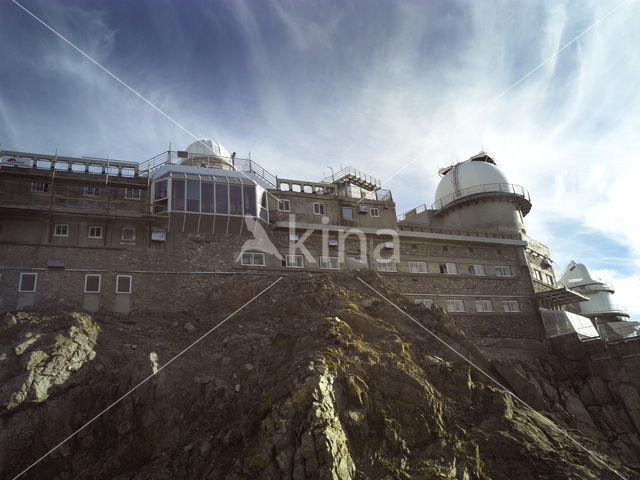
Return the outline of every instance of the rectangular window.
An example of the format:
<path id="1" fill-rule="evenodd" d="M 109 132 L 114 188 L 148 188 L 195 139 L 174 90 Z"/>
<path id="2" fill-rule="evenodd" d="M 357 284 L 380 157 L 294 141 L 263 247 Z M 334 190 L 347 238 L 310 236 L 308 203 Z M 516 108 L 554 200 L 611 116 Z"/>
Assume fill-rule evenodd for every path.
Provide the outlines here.
<path id="1" fill-rule="evenodd" d="M 342 207 L 342 214 L 343 218 L 348 219 L 354 219 L 354 209 L 350 207 Z"/>
<path id="2" fill-rule="evenodd" d="M 542 276 L 541 272 L 535 269 L 532 269 L 533 276 L 536 280 L 541 281 L 542 281 Z"/>
<path id="3" fill-rule="evenodd" d="M 520 311 L 518 301 L 516 300 L 511 300 L 509 301 L 504 301 L 503 303 L 503 307 L 505 312 L 518 312 Z"/>
<path id="4" fill-rule="evenodd" d="M 369 211 L 371 217 L 379 217 L 379 209 L 375 207 L 371 207 Z"/>
<path id="5" fill-rule="evenodd" d="M 510 277 L 512 276 L 510 267 L 508 266 L 496 266 L 495 268 L 496 276 L 503 277 Z"/>
<path id="6" fill-rule="evenodd" d="M 457 274 L 457 267 L 455 263 L 443 263 L 439 265 L 440 274 L 441 273 L 453 275 Z"/>
<path id="7" fill-rule="evenodd" d="M 35 292 L 37 285 L 37 273 L 21 273 L 20 276 L 19 288 L 19 292 Z"/>
<path id="8" fill-rule="evenodd" d="M 101 286 L 101 275 L 97 274 L 86 274 L 85 277 L 85 282 L 84 293 L 99 293 Z"/>
<path id="9" fill-rule="evenodd" d="M 316 203 L 314 202 L 313 204 L 314 214 L 319 215 L 324 215 L 325 211 L 325 204 L 323 203 Z"/>
<path id="10" fill-rule="evenodd" d="M 299 239 L 299 235 L 295 233 L 290 233 L 289 236 L 289 240 L 292 241 L 298 241 Z"/>
<path id="11" fill-rule="evenodd" d="M 336 238 L 328 238 L 328 245 L 331 246 L 338 246 L 338 239 Z"/>
<path id="12" fill-rule="evenodd" d="M 242 265 L 265 266 L 265 253 L 258 253 L 246 252 L 242 254 L 241 263 Z"/>
<path id="13" fill-rule="evenodd" d="M 321 270 L 322 269 L 340 269 L 340 264 L 339 257 L 322 257 L 321 255 L 319 262 Z"/>
<path id="14" fill-rule="evenodd" d="M 124 293 L 128 294 L 132 293 L 132 275 L 116 275 L 116 293 Z"/>
<path id="15" fill-rule="evenodd" d="M 409 262 L 409 267 L 410 273 L 427 273 L 427 264 L 424 262 Z"/>
<path id="16" fill-rule="evenodd" d="M 103 228 L 100 226 L 90 226 L 89 229 L 88 234 L 88 238 L 90 238 L 99 239 L 103 237 Z"/>
<path id="17" fill-rule="evenodd" d="M 282 265 L 288 267 L 298 268 L 302 268 L 304 267 L 303 256 L 301 255 L 285 255 L 282 262 Z"/>
<path id="18" fill-rule="evenodd" d="M 190 212 L 200 212 L 200 181 L 196 180 L 188 179 L 186 184 L 187 190 L 186 210 Z"/>
<path id="19" fill-rule="evenodd" d="M 234 215 L 243 215 L 242 200 L 242 185 L 230 184 L 229 187 L 229 193 L 230 203 L 229 214 Z"/>
<path id="20" fill-rule="evenodd" d="M 285 200 L 279 199 L 278 202 L 278 210 L 287 212 L 291 211 L 290 206 L 290 202 L 289 200 Z"/>
<path id="21" fill-rule="evenodd" d="M 244 214 L 246 216 L 256 216 L 256 192 L 255 185 L 243 185 Z"/>
<path id="22" fill-rule="evenodd" d="M 545 282 L 550 285 L 554 285 L 554 280 L 552 276 L 548 274 L 544 273 Z"/>
<path id="23" fill-rule="evenodd" d="M 214 213 L 214 183 L 210 182 L 201 182 L 201 203 L 202 212 L 209 213 Z"/>
<path id="24" fill-rule="evenodd" d="M 133 188 L 125 188 L 125 192 L 124 197 L 125 199 L 136 200 L 140 200 L 141 198 L 141 189 Z"/>
<path id="25" fill-rule="evenodd" d="M 445 305 L 446 311 L 449 312 L 464 312 L 465 310 L 463 300 L 457 299 L 453 300 L 446 300 Z"/>
<path id="26" fill-rule="evenodd" d="M 492 312 L 493 310 L 492 304 L 491 300 L 476 300 L 475 303 L 476 311 L 479 312 Z"/>
<path id="27" fill-rule="evenodd" d="M 229 214 L 228 190 L 228 186 L 226 183 L 216 182 L 215 189 L 215 205 L 216 213 L 221 214 Z"/>
<path id="28" fill-rule="evenodd" d="M 168 195 L 168 189 L 167 185 L 168 181 L 166 180 L 167 179 L 156 182 L 154 186 L 154 200 L 157 200 L 166 199 Z"/>
<path id="29" fill-rule="evenodd" d="M 377 270 L 383 272 L 397 272 L 396 263 L 394 260 L 377 260 Z"/>
<path id="30" fill-rule="evenodd" d="M 185 181 L 178 179 L 172 179 L 172 198 L 171 209 L 174 211 L 185 211 Z"/>
<path id="31" fill-rule="evenodd" d="M 100 187 L 92 186 L 85 186 L 84 189 L 84 195 L 87 196 L 99 197 L 101 192 L 101 191 Z"/>
<path id="32" fill-rule="evenodd" d="M 484 276 L 485 274 L 485 270 L 483 265 L 468 265 L 468 271 L 470 275 Z"/>
<path id="33" fill-rule="evenodd" d="M 43 193 L 48 191 L 48 183 L 40 182 L 32 182 L 31 185 L 31 191 Z"/>
<path id="34" fill-rule="evenodd" d="M 68 237 L 69 231 L 69 225 L 67 224 L 56 224 L 54 230 L 54 236 L 59 237 Z"/>
<path id="35" fill-rule="evenodd" d="M 123 241 L 130 242 L 134 242 L 136 238 L 136 231 L 135 227 L 122 227 L 121 234 L 121 240 Z"/>

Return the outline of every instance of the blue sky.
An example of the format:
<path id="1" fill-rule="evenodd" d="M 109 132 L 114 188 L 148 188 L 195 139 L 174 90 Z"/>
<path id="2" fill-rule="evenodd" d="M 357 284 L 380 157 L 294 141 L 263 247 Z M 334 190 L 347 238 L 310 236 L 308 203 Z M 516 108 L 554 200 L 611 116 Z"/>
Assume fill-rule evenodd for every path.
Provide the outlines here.
<path id="1" fill-rule="evenodd" d="M 640 144 L 640 57 L 636 45 L 640 44 L 639 2 L 563 1 L 212 1 L 25 1 L 20 2 L 194 134 L 215 139 L 242 157 L 249 155 L 274 173 L 290 178 L 321 179 L 331 166 L 352 165 L 382 179 L 394 195 L 399 213 L 423 203 L 431 204 L 438 181 L 437 168 L 468 158 L 483 148 L 491 152 L 512 182 L 526 186 L 532 195 L 533 209 L 526 219 L 528 233 L 551 247 L 558 275 L 571 259 L 584 263 L 617 286 L 616 302 L 627 305 L 636 318 L 640 315 L 640 223 L 632 193 L 636 190 Z M 0 2 L 0 140 L 3 148 L 39 152 L 143 160 L 169 148 L 185 148 L 193 139 L 47 30 L 10 1 Z M 618 5 L 618 9 L 507 93 L 497 96 Z"/>

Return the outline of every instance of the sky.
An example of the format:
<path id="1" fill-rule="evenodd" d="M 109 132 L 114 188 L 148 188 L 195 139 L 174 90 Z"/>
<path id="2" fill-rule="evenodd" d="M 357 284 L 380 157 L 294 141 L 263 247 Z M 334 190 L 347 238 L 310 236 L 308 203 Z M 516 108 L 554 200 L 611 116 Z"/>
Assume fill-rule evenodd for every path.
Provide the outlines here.
<path id="1" fill-rule="evenodd" d="M 154 109 L 9 0 L 0 5 L 0 144 L 8 150 L 141 161 L 171 148 L 184 149 L 197 138 L 212 138 L 243 158 L 248 156 L 276 175 L 307 180 L 322 179 L 333 168 L 350 165 L 379 178 L 393 193 L 398 213 L 434 201 L 438 168 L 464 160 L 486 149 L 512 182 L 528 188 L 534 208 L 525 219 L 528 234 L 550 247 L 557 277 L 573 259 L 616 286 L 616 303 L 626 305 L 633 319 L 640 320 L 640 217 L 634 192 L 639 181 L 640 123 L 640 1 L 566 1 L 270 0 L 182 1 L 176 0 L 98 1 L 16 0 L 163 112 Z"/>

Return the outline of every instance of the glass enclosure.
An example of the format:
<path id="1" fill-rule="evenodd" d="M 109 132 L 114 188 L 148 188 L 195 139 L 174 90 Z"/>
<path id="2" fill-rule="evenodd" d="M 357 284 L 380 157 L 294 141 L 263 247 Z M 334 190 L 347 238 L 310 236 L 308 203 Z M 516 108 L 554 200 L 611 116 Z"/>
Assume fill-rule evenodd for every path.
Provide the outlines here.
<path id="1" fill-rule="evenodd" d="M 268 216 L 266 192 L 259 186 L 247 179 L 231 177 L 174 173 L 170 177 L 154 181 L 153 190 L 154 214 L 162 211 L 199 213 L 259 217 L 268 222 Z M 169 199 L 170 208 L 166 208 Z"/>

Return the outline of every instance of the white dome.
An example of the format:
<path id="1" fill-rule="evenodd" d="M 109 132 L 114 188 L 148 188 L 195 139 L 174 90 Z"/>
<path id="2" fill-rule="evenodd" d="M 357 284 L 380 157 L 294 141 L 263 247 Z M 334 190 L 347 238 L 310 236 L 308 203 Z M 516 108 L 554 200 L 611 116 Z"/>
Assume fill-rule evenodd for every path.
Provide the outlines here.
<path id="1" fill-rule="evenodd" d="M 456 199 L 483 192 L 483 187 L 488 191 L 501 191 L 497 184 L 506 184 L 510 183 L 504 173 L 494 164 L 487 161 L 479 160 L 467 160 L 443 171 L 447 173 L 445 173 L 436 190 L 435 199 L 435 204 L 445 205 Z M 459 193 L 455 197 L 453 193 Z"/>
<path id="2" fill-rule="evenodd" d="M 221 157 L 227 159 L 231 156 L 225 147 L 219 143 L 210 139 L 202 139 L 204 140 L 197 141 L 188 146 L 186 150 L 189 154 L 194 155 L 201 156 L 214 156 Z"/>

